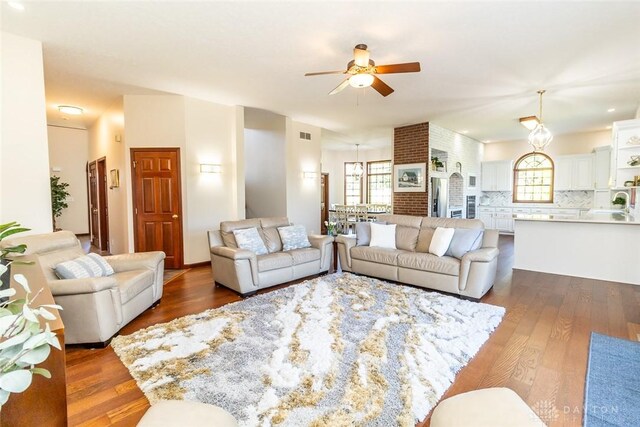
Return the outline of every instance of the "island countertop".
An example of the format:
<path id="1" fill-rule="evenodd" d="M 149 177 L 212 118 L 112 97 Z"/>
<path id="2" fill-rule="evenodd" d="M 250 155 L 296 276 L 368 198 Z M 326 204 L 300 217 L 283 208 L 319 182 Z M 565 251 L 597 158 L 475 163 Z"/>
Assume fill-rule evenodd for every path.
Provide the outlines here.
<path id="1" fill-rule="evenodd" d="M 640 219 L 636 218 L 632 215 L 621 212 L 593 212 L 589 211 L 577 217 L 568 217 L 565 215 L 543 214 L 513 214 L 513 219 L 517 221 L 532 221 L 555 222 L 584 223 L 617 224 L 640 225 Z"/>

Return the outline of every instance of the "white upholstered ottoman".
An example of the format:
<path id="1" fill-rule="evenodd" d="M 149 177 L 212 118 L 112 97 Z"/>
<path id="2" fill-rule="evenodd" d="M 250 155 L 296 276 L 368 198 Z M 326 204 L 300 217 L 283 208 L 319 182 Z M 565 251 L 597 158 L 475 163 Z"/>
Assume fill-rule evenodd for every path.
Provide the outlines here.
<path id="1" fill-rule="evenodd" d="M 460 394 L 444 400 L 437 405 L 431 417 L 431 427 L 465 427 L 469 426 L 480 427 L 540 427 L 545 425 L 529 406 L 513 391 L 507 388 L 488 388 Z"/>
<path id="2" fill-rule="evenodd" d="M 238 427 L 237 422 L 233 416 L 224 410 L 216 406 L 198 402 L 171 400 L 164 400 L 153 404 L 145 414 L 138 424 L 138 427 L 154 427 L 158 426 L 167 427 L 177 426 L 184 427 L 199 427 L 203 426 L 212 427 Z"/>

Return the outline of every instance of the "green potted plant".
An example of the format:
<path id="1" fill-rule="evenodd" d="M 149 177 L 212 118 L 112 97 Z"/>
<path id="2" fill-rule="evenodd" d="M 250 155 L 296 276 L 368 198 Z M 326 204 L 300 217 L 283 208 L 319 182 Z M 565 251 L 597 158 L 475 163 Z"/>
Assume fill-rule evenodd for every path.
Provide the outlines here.
<path id="1" fill-rule="evenodd" d="M 441 161 L 440 161 L 438 157 L 432 157 L 431 159 L 432 165 L 432 169 L 436 170 L 437 171 L 444 171 L 444 163 Z"/>
<path id="2" fill-rule="evenodd" d="M 11 260 L 8 258 L 9 254 L 23 254 L 26 249 L 26 245 L 22 244 L 22 245 L 7 247 L 0 249 L 0 289 L 4 289 L 9 287 Z M 20 232 L 29 231 L 28 228 L 21 227 L 16 221 L 0 225 L 0 241 L 7 237 Z"/>
<path id="3" fill-rule="evenodd" d="M 64 182 L 60 182 L 60 177 L 54 175 L 50 177 L 51 195 L 53 226 L 54 232 L 59 230 L 56 223 L 56 218 L 60 217 L 64 209 L 68 208 L 68 205 L 66 201 L 67 197 L 71 194 L 65 189 L 70 185 Z"/>
<path id="4" fill-rule="evenodd" d="M 620 208 L 621 209 L 625 207 L 626 201 L 624 197 L 616 197 L 612 202 L 612 203 L 616 208 Z"/>

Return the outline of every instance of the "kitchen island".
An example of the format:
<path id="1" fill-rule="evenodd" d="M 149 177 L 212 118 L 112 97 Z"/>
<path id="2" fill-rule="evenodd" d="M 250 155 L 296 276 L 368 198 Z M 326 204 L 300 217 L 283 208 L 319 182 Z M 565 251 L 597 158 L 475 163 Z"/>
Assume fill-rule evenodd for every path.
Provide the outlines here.
<path id="1" fill-rule="evenodd" d="M 589 212 L 576 218 L 554 217 L 554 215 L 536 215 L 528 214 L 514 215 L 514 268 L 519 269 L 640 285 L 640 222 L 629 214 L 607 212 L 597 213 Z"/>

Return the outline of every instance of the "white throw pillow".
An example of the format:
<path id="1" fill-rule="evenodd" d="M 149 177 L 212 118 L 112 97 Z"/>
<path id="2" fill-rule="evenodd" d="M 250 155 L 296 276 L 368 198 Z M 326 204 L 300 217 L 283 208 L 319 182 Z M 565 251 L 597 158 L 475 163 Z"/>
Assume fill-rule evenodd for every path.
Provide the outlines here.
<path id="1" fill-rule="evenodd" d="M 371 247 L 378 247 L 396 249 L 396 224 L 383 224 L 371 223 L 370 227 L 371 229 L 371 239 L 369 245 Z"/>
<path id="2" fill-rule="evenodd" d="M 279 227 L 277 228 L 282 242 L 283 247 L 283 251 L 285 251 L 303 248 L 311 247 L 304 225 L 290 225 L 292 226 Z"/>
<path id="3" fill-rule="evenodd" d="M 451 228 L 437 227 L 433 234 L 429 249 L 429 253 L 433 254 L 439 257 L 443 256 L 447 251 L 455 233 L 455 229 Z"/>

